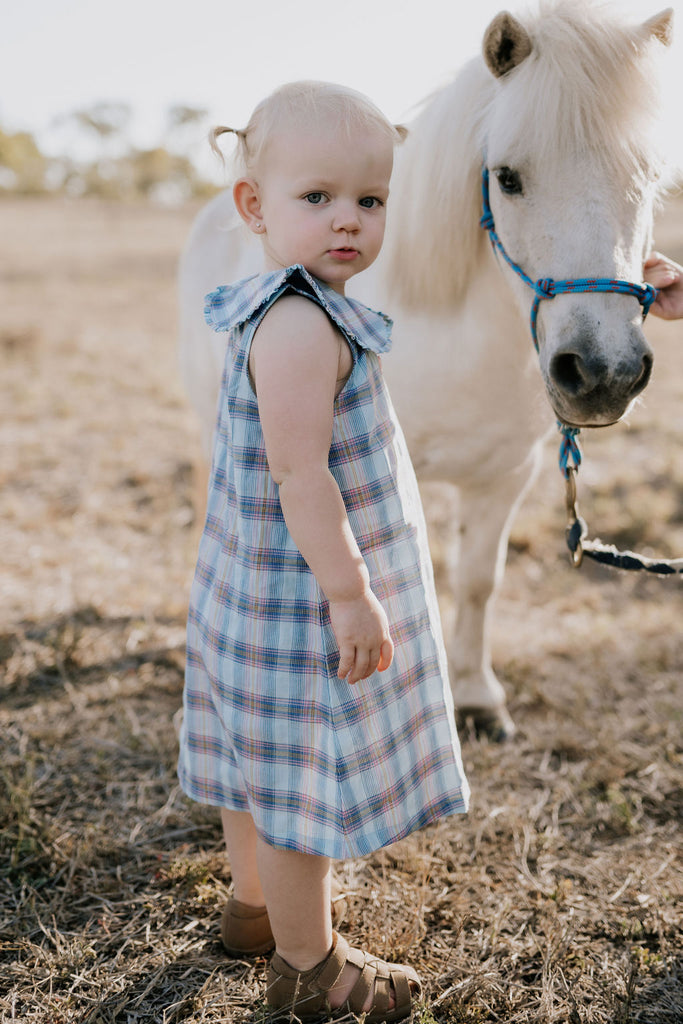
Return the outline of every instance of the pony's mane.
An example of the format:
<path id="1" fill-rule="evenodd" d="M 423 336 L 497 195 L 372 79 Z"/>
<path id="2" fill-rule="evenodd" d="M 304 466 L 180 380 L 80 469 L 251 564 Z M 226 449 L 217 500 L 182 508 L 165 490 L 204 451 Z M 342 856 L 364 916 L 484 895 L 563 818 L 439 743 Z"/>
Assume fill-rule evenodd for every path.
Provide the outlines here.
<path id="1" fill-rule="evenodd" d="M 658 102 L 657 50 L 649 30 L 641 24 L 627 26 L 614 4 L 577 0 L 541 0 L 536 14 L 519 17 L 532 40 L 532 54 L 502 79 L 493 78 L 480 56 L 466 65 L 454 81 L 429 99 L 413 125 L 398 161 L 392 189 L 392 204 L 398 216 L 389 218 L 387 276 L 395 298 L 408 308 L 422 308 L 426 295 L 433 310 L 452 308 L 461 300 L 486 239 L 478 224 L 481 210 L 480 173 L 490 135 L 511 165 L 532 156 L 552 174 L 552 168 L 576 152 L 588 153 L 611 167 L 625 188 L 654 178 L 657 158 L 651 127 L 656 123 Z"/>

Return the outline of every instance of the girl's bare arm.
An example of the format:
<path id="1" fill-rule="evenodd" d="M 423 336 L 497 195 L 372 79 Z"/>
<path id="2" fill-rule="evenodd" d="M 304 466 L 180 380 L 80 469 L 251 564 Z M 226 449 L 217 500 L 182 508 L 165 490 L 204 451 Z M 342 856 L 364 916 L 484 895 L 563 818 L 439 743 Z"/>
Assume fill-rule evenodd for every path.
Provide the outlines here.
<path id="1" fill-rule="evenodd" d="M 371 590 L 368 571 L 350 527 L 339 488 L 328 467 L 337 379 L 350 367 L 350 355 L 343 339 L 321 309 L 304 297 L 285 296 L 272 307 L 257 330 L 250 355 L 250 368 L 256 389 L 270 472 L 279 488 L 282 509 L 289 531 L 329 601 L 331 622 L 340 651 L 339 676 L 353 683 L 389 666 L 393 654 L 386 616 Z"/>

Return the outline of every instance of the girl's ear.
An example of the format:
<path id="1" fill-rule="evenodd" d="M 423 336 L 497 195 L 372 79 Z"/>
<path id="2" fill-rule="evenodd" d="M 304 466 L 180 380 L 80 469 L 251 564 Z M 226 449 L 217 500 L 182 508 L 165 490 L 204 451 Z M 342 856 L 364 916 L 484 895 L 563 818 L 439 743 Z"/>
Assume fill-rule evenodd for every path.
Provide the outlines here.
<path id="1" fill-rule="evenodd" d="M 261 234 L 265 229 L 262 217 L 260 196 L 257 182 L 250 178 L 241 178 L 236 181 L 233 187 L 233 197 L 236 209 L 243 220 L 254 233 Z"/>

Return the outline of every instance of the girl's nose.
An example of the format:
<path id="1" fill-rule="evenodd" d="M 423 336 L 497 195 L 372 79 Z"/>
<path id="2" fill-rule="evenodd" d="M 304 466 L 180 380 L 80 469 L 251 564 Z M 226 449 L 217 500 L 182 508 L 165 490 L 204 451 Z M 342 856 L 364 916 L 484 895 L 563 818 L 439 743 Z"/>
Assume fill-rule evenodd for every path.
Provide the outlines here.
<path id="1" fill-rule="evenodd" d="M 356 204 L 346 203 L 339 205 L 335 211 L 333 219 L 333 230 L 357 231 L 360 227 L 360 220 Z"/>

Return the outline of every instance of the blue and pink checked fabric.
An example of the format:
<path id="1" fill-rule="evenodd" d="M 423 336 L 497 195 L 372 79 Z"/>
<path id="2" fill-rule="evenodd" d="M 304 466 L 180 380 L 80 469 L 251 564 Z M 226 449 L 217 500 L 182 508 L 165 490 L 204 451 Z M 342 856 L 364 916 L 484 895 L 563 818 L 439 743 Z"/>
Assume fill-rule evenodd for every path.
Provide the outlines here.
<path id="1" fill-rule="evenodd" d="M 219 405 L 207 514 L 190 601 L 184 710 L 178 773 L 184 792 L 197 801 L 250 812 L 260 833 L 271 845 L 339 859 L 367 854 L 443 817 L 466 811 L 469 792 L 461 761 L 423 515 L 413 469 L 381 374 L 379 354 L 390 350 L 390 320 L 331 290 L 298 266 L 262 275 L 217 290 L 207 297 L 206 321 L 217 330 L 230 332 Z M 269 474 L 257 404 L 248 376 L 248 353 L 257 326 L 274 302 L 290 291 L 315 301 L 343 333 L 353 357 L 353 371 L 336 400 L 329 464 L 343 497 L 349 520 L 369 570 L 373 588 L 388 616 L 396 653 L 390 669 L 352 687 L 336 677 L 338 654 L 324 595 L 287 531 L 274 481 Z"/>

